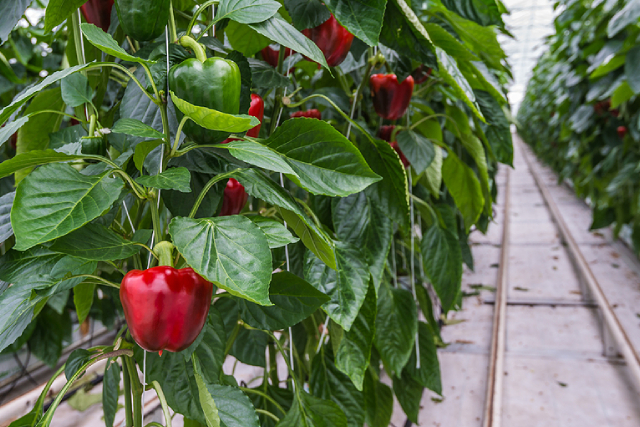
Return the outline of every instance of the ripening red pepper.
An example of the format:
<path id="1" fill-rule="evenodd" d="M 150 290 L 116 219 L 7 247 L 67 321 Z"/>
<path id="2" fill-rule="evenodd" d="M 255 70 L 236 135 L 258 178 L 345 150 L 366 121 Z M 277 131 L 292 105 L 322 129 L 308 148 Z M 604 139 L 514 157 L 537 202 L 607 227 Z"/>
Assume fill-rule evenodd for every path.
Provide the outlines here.
<path id="1" fill-rule="evenodd" d="M 248 196 L 243 185 L 239 183 L 236 179 L 230 177 L 223 194 L 223 200 L 221 209 L 219 216 L 237 215 L 241 212 L 248 199 Z"/>
<path id="2" fill-rule="evenodd" d="M 321 120 L 322 116 L 320 111 L 316 109 L 310 109 L 312 110 L 300 111 L 290 113 L 290 118 L 311 118 Z"/>
<path id="3" fill-rule="evenodd" d="M 185 349 L 195 341 L 206 321 L 213 292 L 213 285 L 201 277 L 190 268 L 176 269 L 169 266 L 158 266 L 143 271 L 139 270 L 128 271 L 123 280 L 119 292 L 128 326 L 134 340 L 144 349 L 151 352 L 160 352 L 164 350 L 177 352 Z"/>
<path id="4" fill-rule="evenodd" d="M 626 126 L 620 126 L 618 127 L 617 128 L 617 132 L 620 139 L 622 139 L 626 136 L 627 132 L 628 131 Z"/>
<path id="5" fill-rule="evenodd" d="M 411 75 L 413 78 L 416 85 L 424 83 L 430 76 L 432 73 L 432 69 L 428 67 L 427 68 L 424 64 L 422 65 L 421 65 L 412 72 Z"/>
<path id="6" fill-rule="evenodd" d="M 251 101 L 249 109 L 248 114 L 259 119 L 261 124 L 247 131 L 246 135 L 255 138 L 259 137 L 261 126 L 264 116 L 264 101 L 262 97 L 256 94 L 251 94 Z M 228 138 L 221 143 L 228 143 L 232 141 L 237 140 L 236 138 Z"/>
<path id="7" fill-rule="evenodd" d="M 279 54 L 279 50 L 274 49 L 268 46 L 261 50 L 261 53 L 264 61 L 273 67 L 276 68 L 278 64 Z M 294 52 L 289 48 L 285 48 L 285 52 L 284 57 L 285 59 L 290 56 Z"/>
<path id="8" fill-rule="evenodd" d="M 384 119 L 392 120 L 396 120 L 403 116 L 407 109 L 410 103 L 414 86 L 414 81 L 413 77 L 409 76 L 400 84 L 395 74 L 375 74 L 370 77 L 370 84 L 372 100 L 376 113 Z"/>
<path id="9" fill-rule="evenodd" d="M 109 28 L 111 20 L 111 12 L 114 4 L 114 0 L 89 0 L 81 6 L 81 10 L 87 22 L 95 25 L 100 28 L 105 32 L 107 32 Z"/>
<path id="10" fill-rule="evenodd" d="M 395 138 L 392 140 L 392 135 L 396 126 L 390 125 L 388 126 L 381 126 L 378 135 L 381 139 L 389 142 L 391 146 L 397 153 L 404 167 L 409 167 L 410 163 L 406 157 L 401 151 L 397 142 Z"/>
<path id="11" fill-rule="evenodd" d="M 332 13 L 330 18 L 322 24 L 314 28 L 301 31 L 305 36 L 313 41 L 320 49 L 323 53 L 328 65 L 332 67 L 340 65 L 346 58 L 350 50 L 353 41 L 354 35 L 350 33 L 347 29 L 340 25 Z"/>

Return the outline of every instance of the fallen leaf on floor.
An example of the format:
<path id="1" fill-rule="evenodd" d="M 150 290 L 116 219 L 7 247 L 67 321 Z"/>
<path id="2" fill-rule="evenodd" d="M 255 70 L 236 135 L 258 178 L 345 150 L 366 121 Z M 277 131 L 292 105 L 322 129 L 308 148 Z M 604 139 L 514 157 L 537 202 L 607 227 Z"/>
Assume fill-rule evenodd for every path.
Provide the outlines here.
<path id="1" fill-rule="evenodd" d="M 457 340 L 456 339 L 455 343 L 462 344 L 474 344 L 474 341 L 466 340 L 459 340 L 461 339 Z"/>
<path id="2" fill-rule="evenodd" d="M 463 291 L 462 293 L 462 297 L 465 298 L 475 296 L 479 296 L 480 294 L 480 292 L 479 291 L 469 292 Z"/>
<path id="3" fill-rule="evenodd" d="M 612 263 L 611 266 L 616 269 L 618 269 L 620 266 L 618 264 Z"/>
<path id="4" fill-rule="evenodd" d="M 431 400 L 435 403 L 441 403 L 444 399 L 445 398 L 437 397 L 432 397 Z"/>
<path id="5" fill-rule="evenodd" d="M 552 257 L 554 260 L 558 260 L 560 258 L 558 256 L 554 256 Z"/>
<path id="6" fill-rule="evenodd" d="M 561 382 L 558 381 L 557 383 L 562 387 L 567 387 L 568 385 L 568 384 Z"/>
<path id="7" fill-rule="evenodd" d="M 470 284 L 469 287 L 476 290 L 484 290 L 494 292 L 496 291 L 496 288 L 494 286 L 479 284 Z"/>
<path id="8" fill-rule="evenodd" d="M 441 315 L 441 319 L 444 325 L 453 325 L 458 324 L 464 322 L 466 322 L 466 319 L 448 319 L 443 315 Z"/>
<path id="9" fill-rule="evenodd" d="M 598 232 L 593 232 L 592 234 L 597 237 L 603 238 L 605 237 L 602 233 Z"/>
<path id="10" fill-rule="evenodd" d="M 495 264 L 491 264 L 490 267 L 491 268 L 499 268 L 499 264 L 497 263 L 493 263 Z"/>
<path id="11" fill-rule="evenodd" d="M 517 287 L 512 288 L 517 291 L 529 292 L 529 288 L 526 288 L 517 286 Z"/>
<path id="12" fill-rule="evenodd" d="M 559 268 L 557 266 L 553 266 L 552 268 L 553 270 L 557 270 Z"/>
<path id="13" fill-rule="evenodd" d="M 571 290 L 570 293 L 573 294 L 581 295 L 582 294 L 581 291 L 577 290 Z"/>
<path id="14" fill-rule="evenodd" d="M 614 258 L 618 258 L 621 256 L 616 252 L 612 252 L 611 255 Z"/>

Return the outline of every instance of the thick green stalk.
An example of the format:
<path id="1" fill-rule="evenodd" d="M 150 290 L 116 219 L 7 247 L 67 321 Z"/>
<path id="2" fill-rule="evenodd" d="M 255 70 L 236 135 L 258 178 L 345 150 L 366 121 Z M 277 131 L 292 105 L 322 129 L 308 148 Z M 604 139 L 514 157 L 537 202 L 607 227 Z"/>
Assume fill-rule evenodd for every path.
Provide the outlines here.
<path id="1" fill-rule="evenodd" d="M 126 357 L 122 358 L 123 375 L 124 389 L 125 411 L 125 416 L 126 418 L 125 423 L 125 427 L 133 427 L 133 409 L 132 404 L 131 383 L 130 379 L 129 372 L 126 362 Z"/>

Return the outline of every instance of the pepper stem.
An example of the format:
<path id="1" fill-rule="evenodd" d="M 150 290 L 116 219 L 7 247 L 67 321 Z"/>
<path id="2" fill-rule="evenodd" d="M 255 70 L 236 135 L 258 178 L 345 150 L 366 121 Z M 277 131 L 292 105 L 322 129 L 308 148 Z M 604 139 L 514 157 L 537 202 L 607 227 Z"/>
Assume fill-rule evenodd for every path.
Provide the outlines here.
<path id="1" fill-rule="evenodd" d="M 204 63 L 207 59 L 206 54 L 204 47 L 191 37 L 186 35 L 181 37 L 179 41 L 181 46 L 192 50 L 199 61 Z"/>
<path id="2" fill-rule="evenodd" d="M 161 241 L 154 246 L 153 250 L 158 257 L 159 261 L 159 266 L 168 266 L 173 267 L 173 251 L 175 247 L 171 242 L 165 241 Z"/>

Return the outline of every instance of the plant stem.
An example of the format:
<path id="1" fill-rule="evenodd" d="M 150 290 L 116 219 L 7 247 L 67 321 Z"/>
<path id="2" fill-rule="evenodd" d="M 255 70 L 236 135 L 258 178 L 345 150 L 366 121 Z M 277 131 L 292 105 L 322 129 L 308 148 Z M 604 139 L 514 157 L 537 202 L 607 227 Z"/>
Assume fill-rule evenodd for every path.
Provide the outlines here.
<path id="1" fill-rule="evenodd" d="M 133 399 L 133 427 L 142 427 L 142 392 L 143 394 L 142 385 L 140 382 L 135 364 L 132 358 L 126 358 L 124 361 L 128 366 L 131 388 Z"/>
<path id="2" fill-rule="evenodd" d="M 162 389 L 160 385 L 157 381 L 152 381 L 151 385 L 155 390 L 161 405 L 165 420 L 166 427 L 172 427 L 172 420 L 168 405 L 164 394 Z"/>
<path id="3" fill-rule="evenodd" d="M 170 1 L 170 15 L 168 23 L 169 30 L 169 34 L 171 39 L 172 44 L 174 42 L 178 39 L 174 13 L 173 8 L 173 1 Z M 169 52 L 167 52 L 168 56 Z"/>
<path id="4" fill-rule="evenodd" d="M 273 113 L 271 118 L 270 129 L 270 136 L 274 133 L 276 128 L 277 128 L 281 112 L 283 108 L 282 100 L 284 93 L 284 88 L 278 87 L 276 90 L 274 102 L 274 108 Z M 280 46 L 279 54 L 278 59 L 277 72 L 282 74 L 283 66 L 285 55 L 286 48 Z"/>
<path id="5" fill-rule="evenodd" d="M 273 419 L 276 423 L 280 421 L 280 418 L 279 418 L 272 413 L 268 411 L 261 409 L 256 408 L 255 411 L 257 413 L 261 414 L 266 415 Z"/>
<path id="6" fill-rule="evenodd" d="M 278 402 L 267 394 L 255 389 L 248 388 L 244 387 L 239 387 L 242 391 L 246 393 L 250 393 L 258 395 L 267 400 L 275 406 L 278 410 L 282 412 L 282 414 L 286 414 L 286 412 Z"/>
<path id="7" fill-rule="evenodd" d="M 200 62 L 204 63 L 207 59 L 205 50 L 203 46 L 199 44 L 196 40 L 189 36 L 182 36 L 179 41 L 180 45 L 193 51 L 196 57 Z"/>
<path id="8" fill-rule="evenodd" d="M 124 389 L 125 411 L 126 419 L 125 427 L 133 427 L 133 410 L 132 406 L 131 383 L 128 369 L 124 356 L 122 360 L 123 373 Z"/>
<path id="9" fill-rule="evenodd" d="M 155 234 L 156 238 L 155 242 L 159 242 L 163 240 L 162 228 L 160 222 L 159 212 L 156 200 L 156 196 L 148 198 L 149 204 L 152 217 L 153 227 Z"/>
<path id="10" fill-rule="evenodd" d="M 193 27 L 197 21 L 197 20 L 199 16 L 206 8 L 210 6 L 217 5 L 219 2 L 219 0 L 209 0 L 200 6 L 195 12 L 187 28 L 186 35 L 191 35 Z"/>
<path id="11" fill-rule="evenodd" d="M 236 170 L 215 176 L 208 182 L 202 190 L 191 211 L 188 218 L 194 218 L 197 212 L 199 207 L 207 193 L 216 183 L 224 179 L 229 178 L 236 172 L 243 169 L 236 169 Z"/>

